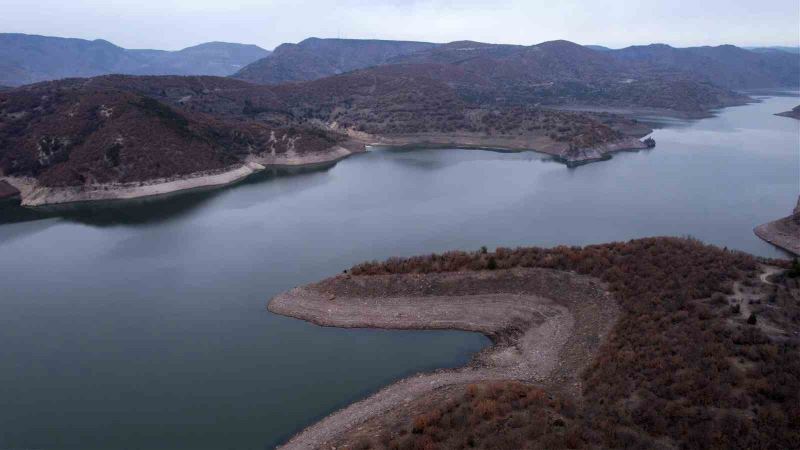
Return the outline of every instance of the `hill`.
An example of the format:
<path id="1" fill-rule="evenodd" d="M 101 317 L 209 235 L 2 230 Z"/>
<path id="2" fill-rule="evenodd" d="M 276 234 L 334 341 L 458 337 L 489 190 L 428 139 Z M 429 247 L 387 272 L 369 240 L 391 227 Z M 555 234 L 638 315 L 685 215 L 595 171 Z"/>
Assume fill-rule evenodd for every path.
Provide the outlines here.
<path id="1" fill-rule="evenodd" d="M 246 91 L 250 85 L 236 80 L 208 77 L 142 77 L 107 76 L 93 79 L 71 79 L 30 85 L 0 94 L 0 173 L 14 177 L 30 177 L 38 187 L 54 188 L 103 186 L 168 180 L 186 176 L 218 172 L 240 167 L 254 158 L 259 161 L 318 152 L 333 152 L 344 139 L 342 135 L 319 129 L 236 119 L 231 116 L 171 105 L 143 94 L 148 88 L 166 94 L 186 90 L 201 93 L 210 89 L 224 89 L 231 93 Z"/>
<path id="2" fill-rule="evenodd" d="M 456 89 L 461 96 L 469 101 L 486 105 L 497 104 L 529 105 L 534 104 L 657 108 L 700 115 L 711 109 L 745 102 L 747 98 L 692 75 L 641 65 L 613 55 L 614 51 L 598 51 L 566 41 L 551 41 L 532 46 L 502 45 L 463 41 L 439 45 L 408 46 L 403 53 L 391 57 L 385 52 L 378 58 L 361 58 L 358 64 L 348 66 L 334 65 L 329 59 L 338 60 L 342 53 L 354 51 L 355 46 L 368 46 L 372 41 L 315 40 L 311 43 L 292 47 L 291 58 L 281 51 L 244 69 L 236 76 L 250 81 L 271 83 L 315 79 L 367 65 L 424 65 L 418 70 L 431 74 Z M 432 65 L 449 66 L 432 71 Z"/>
<path id="3" fill-rule="evenodd" d="M 313 80 L 354 70 L 382 64 L 394 57 L 433 47 L 435 44 L 420 42 L 378 40 L 334 39 L 309 38 L 297 44 L 283 44 L 276 48 L 272 55 L 254 62 L 232 76 L 235 78 L 265 84 L 276 84 L 288 82 Z"/>
<path id="4" fill-rule="evenodd" d="M 706 82 L 730 89 L 746 89 L 780 87 L 797 87 L 800 82 L 800 55 L 780 51 L 766 52 L 756 52 L 729 45 L 710 47 L 675 48 L 664 44 L 655 44 L 644 46 L 634 46 L 618 50 L 613 50 L 606 53 L 620 61 L 631 63 L 636 71 L 644 74 L 673 75 L 687 76 L 692 79 Z"/>
<path id="5" fill-rule="evenodd" d="M 656 108 L 700 115 L 710 109 L 742 103 L 746 98 L 728 90 L 678 74 L 665 75 L 657 72 L 646 73 L 632 64 L 611 55 L 613 51 L 598 51 L 566 41 L 551 41 L 532 46 L 518 46 L 452 43 L 410 55 L 393 59 L 390 63 L 420 64 L 439 63 L 454 65 L 471 77 L 460 80 L 449 80 L 466 97 L 482 103 L 537 104 L 560 106 L 564 105 Z"/>
<path id="6" fill-rule="evenodd" d="M 74 77 L 88 77 L 112 73 L 146 75 L 209 75 L 224 76 L 232 74 L 248 64 L 270 54 L 257 46 L 216 42 L 207 43 L 177 51 L 145 50 L 131 50 L 122 48 L 103 40 L 88 40 L 5 33 L 0 35 L 0 85 L 16 86 L 44 81 Z"/>
<path id="7" fill-rule="evenodd" d="M 745 49 L 750 50 L 756 52 L 771 52 L 778 51 L 796 54 L 800 54 L 800 46 L 770 46 L 766 47 L 745 47 Z"/>
<path id="8" fill-rule="evenodd" d="M 572 165 L 607 158 L 612 151 L 647 147 L 636 138 L 651 132 L 649 128 L 615 115 L 560 112 L 516 105 L 495 105 L 490 108 L 468 101 L 440 78 L 453 79 L 460 76 L 456 66 L 415 64 L 384 66 L 303 83 L 267 86 L 221 77 L 125 76 L 117 75 L 39 83 L 0 93 L 0 173 L 18 180 L 28 176 L 37 187 L 114 190 L 107 185 L 159 182 L 177 177 L 194 177 L 241 166 L 247 163 L 270 164 L 280 161 L 289 164 L 339 159 L 371 142 L 392 145 L 445 145 L 540 150 Z"/>
<path id="9" fill-rule="evenodd" d="M 800 302 L 800 266 L 710 246 L 691 239 L 649 238 L 583 247 L 525 248 L 451 252 L 360 264 L 332 278 L 290 290 L 271 299 L 270 311 L 327 326 L 467 330 L 485 333 L 495 345 L 479 353 L 464 367 L 409 376 L 329 416 L 290 439 L 283 448 L 374 448 L 378 449 L 451 448 L 607 448 L 704 449 L 793 448 L 800 437 Z"/>

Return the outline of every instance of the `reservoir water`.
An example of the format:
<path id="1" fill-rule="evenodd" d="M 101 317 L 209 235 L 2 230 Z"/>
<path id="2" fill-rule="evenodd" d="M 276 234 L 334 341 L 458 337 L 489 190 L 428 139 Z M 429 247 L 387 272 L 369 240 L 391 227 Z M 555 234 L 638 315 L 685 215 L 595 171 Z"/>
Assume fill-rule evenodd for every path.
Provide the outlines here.
<path id="1" fill-rule="evenodd" d="M 658 235 L 693 236 L 707 242 L 770 257 L 786 255 L 752 235 L 753 226 L 791 213 L 800 190 L 800 121 L 772 115 L 798 105 L 798 97 L 770 97 L 759 103 L 722 110 L 718 116 L 698 121 L 658 120 L 655 150 L 617 154 L 612 160 L 571 169 L 534 152 L 508 153 L 472 150 L 376 150 L 347 159 L 332 167 L 298 174 L 268 173 L 229 188 L 156 199 L 31 211 L 8 203 L 0 207 L 0 449 L 260 449 L 272 447 L 320 417 L 399 378 L 418 371 L 463 364 L 489 341 L 471 333 L 328 329 L 270 314 L 265 307 L 268 298 L 288 288 L 335 274 L 359 261 L 456 249 L 529 245 L 586 244 Z"/>

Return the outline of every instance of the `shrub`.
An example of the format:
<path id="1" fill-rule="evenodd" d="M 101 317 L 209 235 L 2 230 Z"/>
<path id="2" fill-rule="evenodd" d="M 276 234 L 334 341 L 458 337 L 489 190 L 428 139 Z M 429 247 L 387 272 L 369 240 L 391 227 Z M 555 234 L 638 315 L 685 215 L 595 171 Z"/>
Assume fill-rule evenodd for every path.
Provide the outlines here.
<path id="1" fill-rule="evenodd" d="M 450 252 L 434 257 L 419 257 L 361 264 L 351 269 L 354 275 L 440 272 L 483 269 L 494 259 L 496 268 L 527 267 L 574 271 L 604 280 L 623 313 L 593 362 L 585 370 L 583 377 L 583 399 L 574 411 L 559 412 L 561 405 L 531 401 L 532 393 L 515 402 L 503 400 L 513 389 L 506 388 L 496 401 L 497 411 L 489 414 L 488 403 L 479 401 L 489 397 L 486 388 L 470 387 L 448 418 L 469 407 L 466 423 L 494 423 L 495 437 L 510 433 L 519 422 L 516 413 L 529 413 L 529 423 L 521 428 L 530 448 L 573 446 L 589 435 L 594 446 L 618 448 L 629 446 L 649 448 L 670 440 L 682 448 L 793 448 L 800 439 L 800 353 L 797 342 L 790 339 L 773 341 L 756 326 L 742 326 L 728 320 L 731 311 L 740 314 L 739 304 L 728 308 L 725 297 L 731 293 L 734 282 L 756 277 L 760 262 L 750 255 L 705 245 L 694 239 L 651 238 L 582 247 L 499 249 L 493 253 Z M 563 419 L 566 432 L 552 434 L 552 421 L 541 418 Z M 736 436 L 729 436 L 726 424 L 736 417 Z M 476 445 L 480 446 L 488 437 L 475 436 Z M 787 306 L 798 302 L 784 293 Z M 753 324 L 757 321 L 754 313 L 747 322 Z"/>
<path id="2" fill-rule="evenodd" d="M 787 275 L 791 278 L 796 278 L 800 277 L 800 260 L 797 259 L 799 258 L 794 258 L 791 267 L 787 273 Z"/>

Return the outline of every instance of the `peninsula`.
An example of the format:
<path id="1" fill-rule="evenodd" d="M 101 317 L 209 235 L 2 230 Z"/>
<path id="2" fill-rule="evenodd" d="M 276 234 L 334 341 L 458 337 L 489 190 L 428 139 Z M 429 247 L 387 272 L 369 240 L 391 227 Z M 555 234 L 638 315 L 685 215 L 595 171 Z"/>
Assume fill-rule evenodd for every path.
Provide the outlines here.
<path id="1" fill-rule="evenodd" d="M 367 145 L 445 145 L 543 151 L 570 165 L 605 159 L 614 151 L 647 148 L 638 138 L 652 131 L 634 120 L 615 115 L 552 111 L 532 107 L 496 105 L 492 108 L 468 102 L 445 82 L 390 66 L 299 84 L 260 86 L 236 80 L 216 77 L 142 77 L 114 76 L 46 82 L 0 93 L 0 177 L 20 191 L 23 205 L 32 206 L 63 202 L 140 197 L 199 187 L 229 184 L 269 165 L 300 165 L 332 162 L 365 150 Z"/>
<path id="2" fill-rule="evenodd" d="M 28 206 L 65 202 L 137 197 L 232 183 L 268 166 L 331 163 L 373 145 L 394 146 L 480 148 L 539 151 L 570 166 L 609 159 L 614 152 L 655 147 L 654 139 L 641 140 L 653 130 L 629 116 L 639 110 L 688 117 L 705 117 L 714 109 L 747 103 L 752 99 L 733 90 L 745 87 L 785 85 L 798 70 L 791 55 L 757 53 L 731 46 L 676 49 L 665 46 L 634 47 L 608 52 L 561 40 L 526 46 L 461 41 L 444 44 L 396 41 L 313 39 L 281 46 L 274 53 L 217 43 L 192 49 L 191 55 L 268 55 L 241 69 L 233 78 L 210 76 L 146 76 L 112 75 L 41 82 L 0 92 L 0 179 L 19 190 L 22 204 Z M 46 38 L 7 35 L 0 39 L 0 50 L 29 51 L 14 43 L 27 42 L 50 46 L 61 42 Z M 77 59 L 87 49 L 111 44 L 101 42 L 73 41 Z M 742 67 L 747 76 L 732 78 L 720 75 Z M 131 53 L 117 48 L 118 57 Z"/>
<path id="3" fill-rule="evenodd" d="M 792 214 L 792 215 L 764 224 L 758 226 L 753 230 L 757 236 L 762 239 L 795 255 L 800 256 L 800 196 Z"/>
<path id="4" fill-rule="evenodd" d="M 795 119 L 800 120 L 800 105 L 796 106 L 792 110 L 780 113 L 774 115 L 791 118 Z"/>
<path id="5" fill-rule="evenodd" d="M 654 448 L 764 445 L 782 448 L 794 442 L 798 431 L 791 420 L 800 402 L 800 364 L 797 333 L 800 329 L 798 273 L 784 261 L 761 261 L 749 255 L 708 246 L 690 239 L 649 238 L 620 243 L 575 247 L 499 249 L 495 251 L 457 252 L 360 264 L 335 277 L 282 293 L 271 300 L 268 310 L 325 326 L 409 329 L 455 329 L 482 332 L 495 344 L 475 356 L 466 367 L 411 376 L 331 415 L 293 437 L 281 448 L 448 448 L 466 446 L 577 448 L 588 445 L 612 448 L 631 446 Z"/>

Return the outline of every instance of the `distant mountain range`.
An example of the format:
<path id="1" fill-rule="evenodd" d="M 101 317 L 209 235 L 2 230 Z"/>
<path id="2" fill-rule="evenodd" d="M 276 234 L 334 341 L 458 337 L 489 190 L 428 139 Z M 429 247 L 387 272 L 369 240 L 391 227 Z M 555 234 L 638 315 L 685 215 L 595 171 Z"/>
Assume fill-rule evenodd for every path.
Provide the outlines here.
<path id="1" fill-rule="evenodd" d="M 88 77 L 115 73 L 145 75 L 206 75 L 225 76 L 233 74 L 245 66 L 270 54 L 270 52 L 257 46 L 218 42 L 209 42 L 177 51 L 147 50 L 134 50 L 122 48 L 104 40 L 88 40 L 20 34 L 0 34 L 0 85 L 14 86 L 70 77 Z"/>
<path id="2" fill-rule="evenodd" d="M 636 121 L 598 111 L 664 113 L 692 117 L 707 115 L 711 109 L 752 101 L 736 89 L 797 86 L 800 76 L 800 56 L 781 51 L 755 52 L 731 46 L 679 49 L 659 44 L 614 50 L 597 50 L 562 40 L 527 46 L 462 41 L 443 44 L 398 41 L 313 39 L 278 47 L 273 54 L 252 46 L 212 43 L 174 52 L 123 49 L 106 42 L 0 34 L 0 81 L 0 85 L 16 85 L 46 78 L 81 77 L 19 87 L 0 93 L 0 177 L 31 176 L 40 186 L 55 187 L 142 182 L 213 171 L 247 163 L 308 154 L 335 154 L 341 146 L 380 142 L 389 145 L 439 145 L 531 149 L 548 153 L 571 165 L 607 158 L 609 152 L 645 146 L 637 138 L 651 131 Z M 253 62 L 231 76 L 91 76 L 111 72 L 152 75 L 171 72 L 179 75 L 216 70 L 223 75 L 248 60 Z"/>
<path id="3" fill-rule="evenodd" d="M 800 46 L 770 46 L 768 47 L 744 47 L 745 49 L 757 52 L 766 52 L 781 51 L 796 54 L 800 54 Z"/>
<path id="4" fill-rule="evenodd" d="M 797 87 L 800 83 L 800 55 L 781 51 L 752 51 L 730 45 L 707 47 L 675 48 L 661 43 L 644 46 L 634 46 L 605 52 L 620 61 L 630 63 L 637 72 L 672 76 L 685 75 L 697 80 L 713 83 L 719 86 L 731 89 L 747 89 L 777 87 Z"/>
<path id="5" fill-rule="evenodd" d="M 262 84 L 277 84 L 285 82 L 308 81 L 355 70 L 387 63 L 391 58 L 433 48 L 437 44 L 420 42 L 376 40 L 332 39 L 309 38 L 297 44 L 283 44 L 276 48 L 271 56 L 252 63 L 234 75 L 235 78 Z"/>
<path id="6" fill-rule="evenodd" d="M 374 71 L 379 66 L 405 66 L 393 72 L 410 76 L 431 78 L 449 85 L 465 100 L 480 104 L 541 105 L 578 107 L 587 106 L 655 108 L 682 112 L 691 115 L 701 115 L 710 109 L 743 103 L 747 99 L 733 90 L 796 86 L 800 80 L 800 57 L 781 51 L 759 53 L 732 46 L 676 48 L 660 44 L 630 47 L 618 50 L 597 50 L 566 41 L 551 41 L 531 46 L 503 45 L 464 41 L 441 44 L 393 41 L 370 41 L 327 39 L 310 39 L 300 43 L 278 47 L 273 54 L 246 67 L 233 77 L 253 82 L 272 84 L 320 79 L 355 70 Z"/>
<path id="7" fill-rule="evenodd" d="M 233 76 L 248 81 L 267 84 L 312 80 L 358 69 L 387 64 L 451 64 L 494 78 L 521 79 L 528 81 L 562 83 L 569 81 L 585 83 L 651 80 L 655 78 L 697 81 L 728 89 L 747 89 L 797 86 L 800 82 L 800 57 L 787 51 L 761 49 L 753 51 L 731 46 L 677 48 L 662 44 L 635 46 L 614 50 L 599 46 L 582 46 L 566 41 L 553 41 L 531 46 L 490 44 L 467 41 L 446 44 L 394 41 L 324 39 L 311 38 L 297 44 L 283 44 L 272 55 L 249 65 Z"/>
<path id="8" fill-rule="evenodd" d="M 789 53 L 800 54 L 800 46 L 768 46 L 764 47 L 741 47 L 741 48 L 755 52 L 761 53 L 766 52 L 780 51 Z M 602 51 L 610 51 L 614 49 L 608 47 L 600 45 L 585 45 L 585 47 L 595 50 Z"/>
<path id="9" fill-rule="evenodd" d="M 272 52 L 253 45 L 211 42 L 177 51 L 125 49 L 103 40 L 86 40 L 19 34 L 0 34 L 0 86 L 14 86 L 70 77 L 89 77 L 107 74 L 153 75 L 202 75 L 227 76 L 262 84 L 309 81 L 361 69 L 388 64 L 450 64 L 496 82 L 516 84 L 517 88 L 529 90 L 535 84 L 538 92 L 544 90 L 542 83 L 553 83 L 548 94 L 524 95 L 525 100 L 555 101 L 553 97 L 563 97 L 563 85 L 570 82 L 569 91 L 593 91 L 598 82 L 605 91 L 616 90 L 615 82 L 650 82 L 655 79 L 686 80 L 712 84 L 719 88 L 736 89 L 791 87 L 800 85 L 800 50 L 793 47 L 768 47 L 747 49 L 731 46 L 677 48 L 661 44 L 612 49 L 600 46 L 582 46 L 564 41 L 553 41 L 531 46 L 486 44 L 468 41 L 440 44 L 406 41 L 309 38 L 297 44 L 282 44 Z"/>

